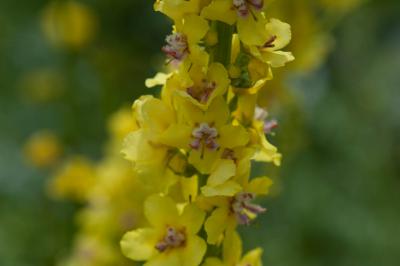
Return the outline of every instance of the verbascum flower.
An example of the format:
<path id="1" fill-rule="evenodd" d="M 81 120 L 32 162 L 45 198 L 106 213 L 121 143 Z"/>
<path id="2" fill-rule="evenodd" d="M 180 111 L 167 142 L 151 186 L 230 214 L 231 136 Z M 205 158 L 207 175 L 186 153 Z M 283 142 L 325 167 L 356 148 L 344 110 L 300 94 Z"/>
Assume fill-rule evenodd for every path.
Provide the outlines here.
<path id="1" fill-rule="evenodd" d="M 221 152 L 225 149 L 231 149 L 246 145 L 249 140 L 248 132 L 241 125 L 232 125 L 229 121 L 229 109 L 222 97 L 216 98 L 211 104 L 207 111 L 203 111 L 198 107 L 190 102 L 178 97 L 177 102 L 179 105 L 178 115 L 180 116 L 177 123 L 170 126 L 161 136 L 161 142 L 167 145 L 185 150 L 188 154 L 188 161 L 199 171 L 204 174 L 209 174 L 214 163 L 221 155 Z"/>
<path id="2" fill-rule="evenodd" d="M 182 19 L 184 15 L 189 14 L 198 14 L 200 9 L 200 5 L 202 1 L 203 0 L 156 0 L 154 7 L 155 10 L 163 13 L 169 17 L 170 18 L 179 23 L 179 20 Z"/>
<path id="3" fill-rule="evenodd" d="M 51 196 L 58 199 L 70 199 L 78 201 L 78 202 L 86 200 L 90 189 L 94 186 L 97 177 L 96 172 L 94 166 L 92 162 L 86 158 L 79 156 L 77 156 L 67 161 L 64 166 L 57 171 L 53 179 L 50 180 L 48 184 L 48 191 Z"/>
<path id="4" fill-rule="evenodd" d="M 206 110 L 210 105 L 213 99 L 226 93 L 229 87 L 230 81 L 228 75 L 228 73 L 223 65 L 219 63 L 213 63 L 205 68 L 200 65 L 192 65 L 187 73 L 177 72 L 169 78 L 166 81 L 164 89 L 164 98 L 168 96 L 172 98 L 172 94 L 178 94 L 184 97 L 203 110 Z"/>
<path id="5" fill-rule="evenodd" d="M 45 36 L 51 43 L 58 47 L 63 47 L 73 49 L 80 49 L 87 45 L 94 37 L 96 33 L 97 23 L 97 18 L 92 10 L 87 6 L 75 1 L 71 1 L 61 2 L 53 1 L 44 9 L 42 17 L 42 29 Z"/>
<path id="6" fill-rule="evenodd" d="M 266 177 L 254 178 L 250 183 L 248 183 L 243 185 L 243 191 L 239 192 L 231 197 L 218 197 L 211 201 L 215 203 L 216 207 L 208 218 L 205 223 L 205 230 L 207 233 L 207 242 L 211 244 L 216 244 L 223 238 L 224 231 L 233 231 L 239 225 L 249 225 L 251 221 L 255 219 L 257 215 L 263 213 L 266 209 L 252 202 L 258 196 L 264 195 L 268 194 L 269 188 L 272 184 L 272 181 Z"/>
<path id="7" fill-rule="evenodd" d="M 155 195 L 148 198 L 144 204 L 144 212 L 147 219 L 152 227 L 142 228 L 126 233 L 121 242 L 122 251 L 129 258 L 140 261 L 147 261 L 144 265 L 148 266 L 179 265 L 195 266 L 200 264 L 206 251 L 206 244 L 204 240 L 196 235 L 201 227 L 205 216 L 204 212 L 194 205 L 190 204 L 184 207 L 183 211 L 180 213 L 176 205 L 170 198 Z"/>
<path id="8" fill-rule="evenodd" d="M 137 121 L 133 120 L 130 109 L 123 108 L 111 116 L 108 124 L 110 137 L 105 146 L 104 153 L 101 160 L 94 162 L 83 159 L 75 159 L 68 163 L 63 163 L 59 169 L 55 171 L 54 177 L 50 182 L 52 188 L 51 195 L 72 200 L 79 200 L 83 207 L 77 212 L 76 219 L 78 231 L 74 237 L 71 253 L 56 264 L 62 266 L 95 266 L 130 265 L 131 261 L 121 254 L 118 242 L 124 233 L 139 227 L 148 225 L 143 213 L 143 203 L 148 196 L 154 193 L 155 187 L 144 186 L 142 180 L 132 169 L 132 165 L 126 160 L 122 158 L 120 152 L 122 135 L 138 128 Z M 88 174 L 84 173 L 90 173 L 91 179 L 90 186 L 85 185 Z M 76 165 L 69 168 L 64 165 Z M 80 155 L 73 158 L 82 158 Z"/>
<path id="9" fill-rule="evenodd" d="M 249 46 L 250 53 L 258 59 L 272 67 L 280 67 L 284 66 L 288 62 L 295 60 L 293 56 L 290 52 L 286 52 L 278 51 L 288 45 L 291 39 L 290 25 L 282 22 L 276 19 L 271 19 L 265 26 L 265 32 L 267 33 L 267 37 L 265 43 L 260 46 Z"/>
<path id="10" fill-rule="evenodd" d="M 181 24 L 175 26 L 175 28 L 172 34 L 166 37 L 166 45 L 162 47 L 162 50 L 167 56 L 170 60 L 176 63 L 180 63 L 185 61 L 185 59 L 190 59 L 190 62 L 196 62 L 204 66 L 208 63 L 209 56 L 200 45 L 201 40 L 204 38 L 209 29 L 209 26 L 206 20 L 199 16 L 194 14 L 183 16 Z"/>
<path id="11" fill-rule="evenodd" d="M 39 167 L 47 167 L 51 166 L 55 164 L 62 154 L 62 146 L 60 141 L 57 135 L 50 131 L 46 130 L 42 130 L 32 135 L 27 141 L 24 148 L 24 152 L 26 157 L 34 166 Z"/>
<path id="12" fill-rule="evenodd" d="M 262 45 L 264 40 L 267 35 L 265 28 L 266 20 L 262 11 L 264 7 L 264 0 L 213 0 L 208 6 L 204 7 L 201 14 L 207 19 L 220 21 L 230 25 L 236 25 L 238 34 L 242 42 L 248 45 Z"/>

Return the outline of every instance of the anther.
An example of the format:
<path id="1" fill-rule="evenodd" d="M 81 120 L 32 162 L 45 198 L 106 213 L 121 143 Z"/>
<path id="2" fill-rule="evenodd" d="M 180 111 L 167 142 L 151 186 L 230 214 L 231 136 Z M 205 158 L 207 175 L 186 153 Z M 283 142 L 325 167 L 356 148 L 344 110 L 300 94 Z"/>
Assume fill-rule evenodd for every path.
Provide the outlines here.
<path id="1" fill-rule="evenodd" d="M 237 222 L 242 225 L 249 225 L 251 221 L 252 217 L 249 216 L 255 216 L 266 211 L 266 209 L 259 205 L 257 205 L 250 202 L 255 198 L 255 194 L 246 192 L 241 192 L 236 195 L 233 199 L 231 205 L 231 209 L 235 215 L 236 217 Z"/>
<path id="2" fill-rule="evenodd" d="M 168 35 L 166 38 L 166 43 L 167 43 L 163 48 L 162 46 L 162 51 L 169 57 L 173 60 L 181 61 L 182 60 L 187 56 L 188 52 L 188 48 L 187 39 L 185 35 L 181 33 L 173 33 L 175 34 Z"/>
<path id="3" fill-rule="evenodd" d="M 165 251 L 169 248 L 176 248 L 181 246 L 185 244 L 186 239 L 185 234 L 181 232 L 172 227 L 168 227 L 166 233 L 166 234 L 162 240 L 156 244 L 155 248 L 160 252 L 164 252 Z"/>
<path id="4" fill-rule="evenodd" d="M 219 148 L 219 144 L 217 143 L 218 133 L 217 129 L 211 126 L 207 123 L 202 123 L 192 131 L 192 141 L 189 145 L 192 149 L 198 150 L 202 147 L 204 147 L 213 151 L 217 150 Z"/>

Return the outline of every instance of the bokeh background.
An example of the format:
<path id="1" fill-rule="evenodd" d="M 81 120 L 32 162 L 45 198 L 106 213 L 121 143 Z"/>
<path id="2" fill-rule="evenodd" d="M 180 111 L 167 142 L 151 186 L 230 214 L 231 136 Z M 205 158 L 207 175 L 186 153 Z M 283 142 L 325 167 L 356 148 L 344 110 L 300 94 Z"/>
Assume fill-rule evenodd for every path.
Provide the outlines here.
<path id="1" fill-rule="evenodd" d="M 242 230 L 247 247 L 263 246 L 265 265 L 284 266 L 367 266 L 371 265 L 397 266 L 400 262 L 400 77 L 400 4 L 399 0 L 343 1 L 280 0 L 270 3 L 270 13 L 293 25 L 293 43 L 291 47 L 298 61 L 287 69 L 277 71 L 275 80 L 265 90 L 265 103 L 270 109 L 271 114 L 279 119 L 280 126 L 272 140 L 281 148 L 284 158 L 283 166 L 277 170 L 255 165 L 257 171 L 269 173 L 276 181 L 271 196 L 264 201 L 269 210 L 254 226 Z M 56 199 L 48 194 L 47 184 L 64 159 L 79 154 L 95 162 L 104 156 L 104 143 L 108 140 L 107 126 L 110 115 L 124 106 L 128 107 L 140 95 L 158 92 L 145 88 L 144 81 L 162 67 L 163 59 L 160 49 L 165 35 L 170 29 L 170 21 L 152 11 L 152 1 L 126 0 L 49 1 L 35 0 L 0 0 L 0 266 L 30 266 L 55 265 L 71 252 L 75 233 L 79 228 L 75 214 L 85 203 Z"/>

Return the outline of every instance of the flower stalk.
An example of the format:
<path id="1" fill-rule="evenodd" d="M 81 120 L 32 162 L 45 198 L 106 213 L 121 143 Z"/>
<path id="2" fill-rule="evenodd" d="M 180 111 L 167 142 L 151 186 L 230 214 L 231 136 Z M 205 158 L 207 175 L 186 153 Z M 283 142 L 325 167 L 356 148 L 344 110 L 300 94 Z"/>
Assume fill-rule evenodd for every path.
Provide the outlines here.
<path id="1" fill-rule="evenodd" d="M 280 164 L 281 154 L 267 139 L 267 135 L 275 126 L 267 123 L 265 110 L 256 105 L 259 92 L 271 77 L 273 67 L 281 67 L 293 59 L 292 53 L 280 51 L 290 40 L 290 25 L 275 19 L 267 19 L 262 1 L 228 0 L 156 0 L 155 9 L 167 15 L 174 23 L 173 32 L 166 37 L 166 44 L 162 49 L 172 70 L 168 73 L 158 73 L 155 78 L 145 81 L 149 85 L 162 85 L 161 97 L 143 96 L 133 104 L 133 113 L 137 128 L 126 137 L 123 152 L 126 158 L 133 162 L 134 173 L 148 194 L 143 205 L 144 226 L 128 231 L 121 240 L 121 248 L 125 256 L 136 261 L 145 261 L 145 265 L 188 266 L 261 265 L 261 249 L 257 248 L 242 257 L 241 239 L 237 231 L 238 226 L 246 226 L 267 210 L 255 202 L 258 197 L 267 195 L 272 182 L 268 177 L 251 177 L 251 161 Z"/>
<path id="2" fill-rule="evenodd" d="M 215 27 L 217 31 L 218 41 L 217 48 L 216 46 L 214 60 L 222 64 L 227 68 L 228 68 L 231 62 L 231 55 L 232 39 L 234 31 L 234 29 L 232 26 L 225 23 L 224 22 L 216 21 L 215 23 Z"/>

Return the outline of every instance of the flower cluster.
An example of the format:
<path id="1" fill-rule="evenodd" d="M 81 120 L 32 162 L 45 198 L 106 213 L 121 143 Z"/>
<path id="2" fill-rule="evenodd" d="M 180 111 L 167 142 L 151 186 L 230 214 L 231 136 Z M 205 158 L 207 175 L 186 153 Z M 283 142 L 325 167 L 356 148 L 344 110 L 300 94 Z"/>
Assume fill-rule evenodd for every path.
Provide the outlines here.
<path id="1" fill-rule="evenodd" d="M 171 71 L 167 73 L 160 73 L 145 83 L 149 86 L 162 85 L 161 97 L 143 96 L 133 103 L 133 112 L 136 128 L 124 140 L 123 155 L 133 163 L 134 175 L 140 184 L 136 191 L 145 191 L 148 195 L 143 203 L 143 226 L 127 232 L 121 240 L 121 248 L 126 257 L 136 261 L 145 261 L 146 266 L 168 265 L 172 266 L 223 265 L 261 265 L 261 249 L 256 249 L 241 257 L 241 240 L 236 230 L 238 226 L 248 225 L 267 209 L 256 203 L 257 197 L 267 194 L 272 182 L 268 177 L 250 177 L 252 161 L 280 164 L 281 154 L 266 138 L 276 125 L 276 121 L 267 119 L 267 111 L 257 106 L 258 93 L 272 77 L 272 69 L 283 66 L 294 58 L 290 52 L 281 51 L 291 40 L 290 25 L 275 19 L 266 17 L 265 6 L 263 0 L 157 0 L 154 8 L 174 20 L 173 32 L 166 37 L 166 43 L 162 50 L 166 55 Z M 222 252 L 212 252 L 222 247 Z"/>
<path id="2" fill-rule="evenodd" d="M 124 136 L 136 128 L 129 108 L 123 108 L 111 116 L 108 125 L 108 129 L 110 137 L 104 148 L 105 152 L 100 160 L 94 161 L 82 155 L 75 155 L 67 159 L 55 172 L 53 178 L 49 180 L 47 188 L 50 197 L 58 199 L 67 199 L 83 205 L 76 214 L 78 229 L 74 236 L 72 251 L 66 258 L 62 258 L 57 265 L 64 266 L 96 266 L 133 265 L 132 261 L 122 256 L 118 243 L 122 235 L 127 231 L 145 225 L 142 203 L 150 193 L 144 188 L 140 188 L 141 184 L 135 174 L 131 169 L 131 164 L 122 158 L 120 153 L 121 145 Z"/>

